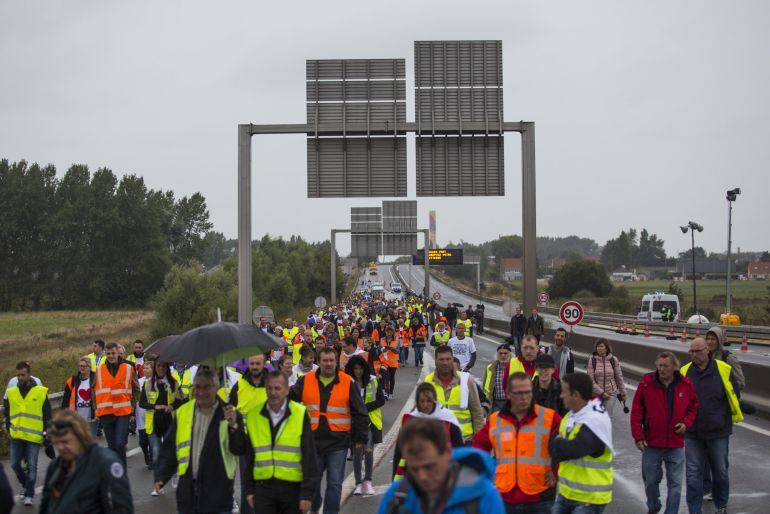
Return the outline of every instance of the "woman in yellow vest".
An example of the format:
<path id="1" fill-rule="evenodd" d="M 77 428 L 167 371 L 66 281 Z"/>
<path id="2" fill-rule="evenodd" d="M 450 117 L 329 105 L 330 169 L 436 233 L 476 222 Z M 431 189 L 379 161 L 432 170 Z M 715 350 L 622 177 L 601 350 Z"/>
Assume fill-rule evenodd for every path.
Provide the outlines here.
<path id="1" fill-rule="evenodd" d="M 170 427 L 175 406 L 175 397 L 178 385 L 171 373 L 168 362 L 154 361 L 153 366 L 153 372 L 151 378 L 144 380 L 140 395 L 139 406 L 145 410 L 145 430 L 150 446 L 153 464 L 156 464 L 161 446 L 168 429 Z M 179 401 L 176 406 L 182 405 Z"/>
<path id="2" fill-rule="evenodd" d="M 359 355 L 353 355 L 347 362 L 345 372 L 353 378 L 360 392 L 369 415 L 370 424 L 369 437 L 365 447 L 353 447 L 353 463 L 356 486 L 353 495 L 371 495 L 375 494 L 372 483 L 373 461 L 373 454 L 374 446 L 382 442 L 382 432 L 383 424 L 381 408 L 385 403 L 384 391 L 379 381 L 364 358 Z M 364 473 L 362 478 L 361 463 L 363 459 L 364 465 Z"/>

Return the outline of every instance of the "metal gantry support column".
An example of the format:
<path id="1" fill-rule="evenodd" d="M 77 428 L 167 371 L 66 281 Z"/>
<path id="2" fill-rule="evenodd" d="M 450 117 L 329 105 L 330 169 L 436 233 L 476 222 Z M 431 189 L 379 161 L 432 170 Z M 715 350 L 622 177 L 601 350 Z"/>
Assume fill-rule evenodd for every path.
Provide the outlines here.
<path id="1" fill-rule="evenodd" d="M 337 304 L 336 291 L 336 230 L 331 228 L 330 245 L 330 263 L 331 305 Z"/>
<path id="2" fill-rule="evenodd" d="M 423 294 L 425 298 L 430 298 L 430 283 L 429 260 L 429 229 L 424 229 L 422 230 L 424 237 L 424 260 L 423 264 L 424 268 L 424 290 Z"/>
<path id="3" fill-rule="evenodd" d="M 252 254 L 251 239 L 251 125 L 238 125 L 238 323 L 252 323 L 252 269 L 251 260 Z"/>
<path id="4" fill-rule="evenodd" d="M 537 274 L 536 239 L 536 188 L 535 155 L 535 122 L 522 122 L 522 209 L 523 243 L 524 248 L 523 271 L 524 307 L 526 312 L 537 306 Z"/>

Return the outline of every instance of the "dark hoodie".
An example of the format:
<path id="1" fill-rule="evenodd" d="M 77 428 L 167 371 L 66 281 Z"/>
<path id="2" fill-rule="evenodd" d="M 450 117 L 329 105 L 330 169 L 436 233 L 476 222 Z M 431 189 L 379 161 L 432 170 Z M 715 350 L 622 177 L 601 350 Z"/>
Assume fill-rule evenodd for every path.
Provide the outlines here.
<path id="1" fill-rule="evenodd" d="M 724 361 L 732 367 L 733 376 L 737 385 L 739 390 L 741 391 L 746 387 L 745 377 L 740 363 L 734 353 L 724 349 L 724 344 L 726 340 L 722 327 L 713 327 L 708 330 L 707 335 L 711 333 L 715 335 L 718 341 L 718 346 L 716 351 L 712 352 L 713 358 L 719 360 Z"/>

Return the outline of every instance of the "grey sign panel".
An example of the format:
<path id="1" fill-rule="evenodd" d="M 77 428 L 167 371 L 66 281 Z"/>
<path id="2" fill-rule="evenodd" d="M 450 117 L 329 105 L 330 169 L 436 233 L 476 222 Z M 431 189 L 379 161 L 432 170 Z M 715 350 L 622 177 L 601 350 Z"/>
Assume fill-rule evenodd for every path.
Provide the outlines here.
<path id="1" fill-rule="evenodd" d="M 504 196 L 503 137 L 499 127 L 503 123 L 502 66 L 502 41 L 416 41 L 415 46 L 415 98 L 417 129 L 416 149 L 417 196 Z M 467 122 L 496 123 L 499 130 L 473 137 L 463 135 L 462 125 Z M 457 122 L 457 137 L 436 136 L 433 132 L 435 122 Z"/>
<path id="2" fill-rule="evenodd" d="M 382 236 L 380 232 L 376 234 L 351 234 L 351 257 L 369 257 L 382 255 Z"/>
<path id="3" fill-rule="evenodd" d="M 354 59 L 350 60 L 307 60 L 306 65 L 306 106 L 307 122 L 310 129 L 307 141 L 308 197 L 352 197 L 407 196 L 406 141 L 402 134 L 396 138 L 397 126 L 406 122 L 405 59 Z M 393 127 L 395 137 L 368 137 L 369 125 L 385 123 Z M 350 124 L 367 127 L 367 136 L 350 137 L 346 136 L 346 127 Z M 320 125 L 332 129 L 342 137 L 325 138 L 318 131 Z"/>
<path id="4" fill-rule="evenodd" d="M 382 212 L 382 229 L 384 233 L 409 233 L 407 234 L 415 233 L 417 229 L 417 203 L 414 199 L 407 201 L 383 201 Z M 396 254 L 387 254 L 391 256 Z"/>
<path id="5" fill-rule="evenodd" d="M 372 233 L 380 234 L 382 230 L 381 207 L 353 207 L 351 210 L 351 234 Z"/>
<path id="6" fill-rule="evenodd" d="M 415 232 L 411 234 L 383 234 L 383 255 L 413 255 L 417 249 L 417 236 Z"/>
<path id="7" fill-rule="evenodd" d="M 307 138 L 308 183 L 307 187 L 308 197 L 315 198 L 344 197 L 372 197 L 393 196 L 402 197 L 407 195 L 406 142 L 404 137 L 394 138 L 385 137 L 379 138 Z"/>
<path id="8" fill-rule="evenodd" d="M 504 148 L 502 136 L 481 136 L 443 137 L 419 137 L 416 141 L 417 163 L 417 196 L 505 196 L 504 174 Z"/>

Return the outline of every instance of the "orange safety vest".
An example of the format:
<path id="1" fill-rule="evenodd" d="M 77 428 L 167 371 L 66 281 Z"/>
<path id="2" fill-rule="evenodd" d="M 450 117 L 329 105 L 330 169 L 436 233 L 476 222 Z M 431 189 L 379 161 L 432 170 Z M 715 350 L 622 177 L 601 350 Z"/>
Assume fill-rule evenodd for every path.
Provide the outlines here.
<path id="1" fill-rule="evenodd" d="M 403 328 L 405 329 L 400 329 L 396 331 L 395 338 L 400 338 L 403 344 L 404 348 L 409 348 L 411 342 L 412 334 L 411 329 Z"/>
<path id="2" fill-rule="evenodd" d="M 517 429 L 513 423 L 499 416 L 499 412 L 495 412 L 489 416 L 489 434 L 497 462 L 495 474 L 495 485 L 501 493 L 510 492 L 517 484 L 524 494 L 533 495 L 541 493 L 549 488 L 545 485 L 545 474 L 551 467 L 551 458 L 548 447 L 555 411 L 535 404 L 534 409 L 536 417 Z"/>
<path id="3" fill-rule="evenodd" d="M 389 343 L 384 339 L 382 340 L 383 352 L 383 357 L 385 365 L 390 368 L 399 368 L 399 352 L 392 352 L 387 349 L 392 348 L 398 350 L 398 341 L 399 340 L 395 339 Z"/>
<path id="4" fill-rule="evenodd" d="M 132 410 L 132 389 L 133 367 L 129 364 L 124 362 L 119 365 L 117 374 L 113 377 L 107 369 L 105 361 L 99 367 L 96 374 L 95 388 L 96 406 L 96 416 L 100 417 L 105 415 L 126 416 L 130 415 Z"/>
<path id="5" fill-rule="evenodd" d="M 330 430 L 334 432 L 342 432 L 351 431 L 350 399 L 349 395 L 352 378 L 342 371 L 337 372 L 338 382 L 333 387 L 325 410 L 321 411 L 320 386 L 317 376 L 320 370 L 314 370 L 304 375 L 304 382 L 302 396 L 302 402 L 306 407 L 310 418 L 312 430 L 317 430 L 322 416 L 326 418 Z"/>
<path id="6" fill-rule="evenodd" d="M 70 396 L 68 408 L 69 410 L 74 411 L 76 410 L 76 405 L 75 407 L 76 402 L 77 390 L 73 388 L 73 381 L 71 376 L 67 381 L 66 384 L 67 389 L 70 391 Z"/>
<path id="7" fill-rule="evenodd" d="M 381 336 L 380 336 L 378 328 L 375 328 L 372 333 L 371 337 L 377 342 L 380 342 Z"/>
<path id="8" fill-rule="evenodd" d="M 415 338 L 418 340 L 422 341 L 426 341 L 428 336 L 428 331 L 425 325 L 421 325 L 417 330 L 415 333 Z"/>

